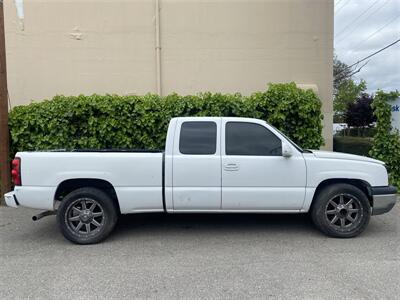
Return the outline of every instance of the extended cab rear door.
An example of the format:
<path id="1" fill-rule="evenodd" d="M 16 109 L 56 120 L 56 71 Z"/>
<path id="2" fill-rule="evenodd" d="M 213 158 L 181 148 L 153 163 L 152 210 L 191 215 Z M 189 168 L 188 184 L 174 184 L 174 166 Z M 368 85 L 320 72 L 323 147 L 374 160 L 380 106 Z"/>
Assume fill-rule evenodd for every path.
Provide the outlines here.
<path id="1" fill-rule="evenodd" d="M 294 149 L 291 157 L 282 157 L 282 141 L 288 142 L 264 122 L 259 120 L 250 119 L 246 122 L 242 119 L 228 118 L 222 119 L 222 210 L 246 210 L 295 211 L 301 209 L 305 197 L 306 175 L 306 166 L 302 153 Z"/>
<path id="2" fill-rule="evenodd" d="M 221 118 L 211 118 L 204 117 L 200 118 L 179 118 L 175 130 L 173 150 L 173 210 L 220 210 L 221 206 L 221 151 L 220 146 L 221 122 Z"/>

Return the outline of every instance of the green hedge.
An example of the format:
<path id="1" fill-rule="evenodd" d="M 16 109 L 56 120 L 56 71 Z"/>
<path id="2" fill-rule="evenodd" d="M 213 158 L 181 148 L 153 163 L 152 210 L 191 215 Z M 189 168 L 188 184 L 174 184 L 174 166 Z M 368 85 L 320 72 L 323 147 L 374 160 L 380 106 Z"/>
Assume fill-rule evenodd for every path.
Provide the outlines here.
<path id="1" fill-rule="evenodd" d="M 321 102 L 313 91 L 298 89 L 294 83 L 287 84 L 270 84 L 267 91 L 255 93 L 247 97 L 237 94 L 204 93 L 197 95 L 181 96 L 174 94 L 163 97 L 150 94 L 143 96 L 93 95 L 89 96 L 82 95 L 74 97 L 56 96 L 52 99 L 13 108 L 10 114 L 9 122 L 11 134 L 12 155 L 18 151 L 56 149 L 93 148 L 132 148 L 163 149 L 168 123 L 172 117 L 183 116 L 232 116 L 261 118 L 268 121 L 273 125 L 280 129 L 300 145 L 306 148 L 318 148 L 322 145 Z"/>
<path id="2" fill-rule="evenodd" d="M 372 106 L 374 110 L 374 114 L 377 118 L 377 131 L 374 137 L 374 143 L 370 153 L 371 156 L 375 158 L 383 161 L 386 163 L 386 167 L 389 173 L 389 177 L 390 183 L 396 186 L 400 191 L 400 133 L 398 130 L 394 130 L 391 125 L 392 115 L 392 110 L 391 103 L 400 96 L 400 91 L 388 92 L 378 90 L 373 101 Z"/>
<path id="3" fill-rule="evenodd" d="M 337 152 L 341 152 L 354 154 L 358 155 L 369 156 L 369 152 L 372 148 L 373 140 L 372 138 L 354 137 L 349 136 L 343 137 L 342 137 L 337 136 L 333 138 L 333 150 Z"/>

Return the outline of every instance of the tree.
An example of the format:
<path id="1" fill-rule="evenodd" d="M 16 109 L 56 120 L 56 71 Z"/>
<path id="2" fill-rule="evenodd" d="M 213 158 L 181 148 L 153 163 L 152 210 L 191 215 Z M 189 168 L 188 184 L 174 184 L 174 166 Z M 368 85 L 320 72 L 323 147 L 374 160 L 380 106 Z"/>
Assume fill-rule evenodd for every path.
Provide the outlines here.
<path id="1" fill-rule="evenodd" d="M 345 121 L 345 116 L 347 109 L 350 105 L 355 103 L 356 101 L 366 89 L 366 83 L 362 80 L 358 83 L 355 82 L 352 77 L 352 76 L 359 71 L 355 71 L 349 66 L 343 62 L 338 59 L 337 55 L 334 55 L 333 62 L 333 77 L 334 99 L 333 103 L 334 111 L 334 123 L 341 123 Z"/>
<path id="2" fill-rule="evenodd" d="M 351 78 L 353 70 L 345 63 L 339 60 L 336 54 L 335 53 L 333 60 L 333 81 L 334 95 L 337 95 L 340 85 L 345 81 Z"/>
<path id="3" fill-rule="evenodd" d="M 347 79 L 342 81 L 339 87 L 336 95 L 333 102 L 334 110 L 334 122 L 344 122 L 345 115 L 348 107 L 352 104 L 354 104 L 366 89 L 366 83 L 363 79 L 358 83 L 357 83 L 351 79 Z"/>
<path id="4" fill-rule="evenodd" d="M 371 126 L 373 122 L 376 122 L 376 118 L 374 115 L 372 105 L 373 101 L 373 97 L 365 93 L 363 93 L 356 101 L 355 103 L 351 103 L 348 107 L 345 116 L 345 121 L 348 125 L 352 127 L 363 128 Z"/>
<path id="5" fill-rule="evenodd" d="M 369 61 L 364 62 L 366 63 L 360 64 L 355 64 L 350 66 L 343 62 L 339 60 L 336 54 L 334 54 L 333 61 L 333 81 L 334 95 L 335 97 L 338 93 L 341 85 L 345 82 L 353 79 L 353 75 L 360 72 L 362 69 Z"/>
<path id="6" fill-rule="evenodd" d="M 333 62 L 333 87 L 334 91 L 333 94 L 334 100 L 333 104 L 334 108 L 334 123 L 340 123 L 344 122 L 346 112 L 349 105 L 355 103 L 357 99 L 366 89 L 366 84 L 364 80 L 362 80 L 357 84 L 353 79 L 353 75 L 361 71 L 361 70 L 368 62 L 368 61 L 361 65 L 357 64 L 350 66 L 343 62 L 338 59 L 337 55 L 334 55 Z"/>

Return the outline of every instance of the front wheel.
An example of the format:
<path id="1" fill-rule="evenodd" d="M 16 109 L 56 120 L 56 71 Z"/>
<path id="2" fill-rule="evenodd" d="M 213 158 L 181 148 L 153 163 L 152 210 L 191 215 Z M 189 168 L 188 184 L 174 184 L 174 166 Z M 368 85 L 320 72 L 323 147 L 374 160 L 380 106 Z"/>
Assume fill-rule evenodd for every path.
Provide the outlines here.
<path id="1" fill-rule="evenodd" d="M 343 238 L 355 237 L 364 231 L 369 222 L 371 211 L 370 205 L 367 196 L 358 188 L 352 185 L 346 184 L 335 184 L 326 187 L 319 192 L 314 201 L 311 212 L 312 220 L 318 229 L 329 236 Z"/>
<path id="2" fill-rule="evenodd" d="M 105 193 L 97 188 L 80 188 L 70 193 L 64 198 L 59 207 L 57 213 L 57 222 L 64 237 L 73 242 L 79 244 L 92 244 L 100 242 L 108 236 L 114 228 L 117 221 L 117 211 L 112 199 Z"/>

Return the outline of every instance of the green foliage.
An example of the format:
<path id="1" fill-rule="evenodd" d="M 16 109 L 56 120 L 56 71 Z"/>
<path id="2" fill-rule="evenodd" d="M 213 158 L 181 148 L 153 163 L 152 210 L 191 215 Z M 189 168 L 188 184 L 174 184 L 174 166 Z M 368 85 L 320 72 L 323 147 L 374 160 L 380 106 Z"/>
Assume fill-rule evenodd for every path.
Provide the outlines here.
<path id="1" fill-rule="evenodd" d="M 110 148 L 132 148 L 163 149 L 169 120 L 173 117 L 184 116 L 228 116 L 251 117 L 264 119 L 280 129 L 300 145 L 306 148 L 318 148 L 322 143 L 321 102 L 312 90 L 300 90 L 293 82 L 288 84 L 270 84 L 267 91 L 255 93 L 248 97 L 237 94 L 204 93 L 197 95 L 180 96 L 174 93 L 165 97 L 150 94 L 142 96 L 95 95 L 71 97 L 57 96 L 53 99 L 14 108 L 10 113 L 9 123 L 11 132 L 12 154 L 19 151 L 55 149 Z"/>
<path id="2" fill-rule="evenodd" d="M 367 94 L 362 94 L 361 97 L 357 98 L 355 102 L 349 105 L 345 114 L 345 120 L 348 126 L 362 128 L 366 127 L 370 127 L 376 121 L 376 117 L 374 116 L 372 107 L 373 97 Z"/>
<path id="3" fill-rule="evenodd" d="M 382 91 L 378 91 L 375 96 L 374 100 L 372 104 L 376 118 L 377 116 L 377 131 L 374 140 L 373 146 L 370 152 L 371 156 L 376 158 L 385 162 L 389 173 L 391 183 L 400 188 L 400 135 L 398 131 L 394 131 L 391 125 L 391 107 L 390 102 L 400 96 L 399 91 L 386 93 Z"/>
<path id="4" fill-rule="evenodd" d="M 345 136 L 346 137 L 335 136 L 333 139 L 333 149 L 336 153 L 337 152 L 349 153 L 358 155 L 369 156 L 369 152 L 372 148 L 373 140 L 372 138 L 357 137 Z"/>
<path id="5" fill-rule="evenodd" d="M 351 68 L 345 63 L 339 60 L 336 54 L 334 54 L 333 61 L 333 83 L 334 95 L 337 95 L 340 85 L 345 81 L 352 78 L 353 73 L 353 69 Z"/>
<path id="6" fill-rule="evenodd" d="M 347 79 L 342 82 L 339 87 L 333 103 L 335 116 L 335 122 L 343 122 L 345 112 L 346 112 L 349 105 L 354 104 L 356 101 L 366 89 L 366 82 L 362 80 L 358 84 L 351 79 Z"/>
<path id="7" fill-rule="evenodd" d="M 248 100 L 250 104 L 255 104 L 255 110 L 259 113 L 256 117 L 263 119 L 279 129 L 291 138 L 294 142 L 307 149 L 314 149 L 318 148 L 323 144 L 322 131 L 322 125 L 321 121 L 323 117 L 321 113 L 321 103 L 319 99 L 311 89 L 307 90 L 303 90 L 296 87 L 294 83 L 288 84 L 271 84 L 266 92 L 258 92 L 250 96 Z"/>

